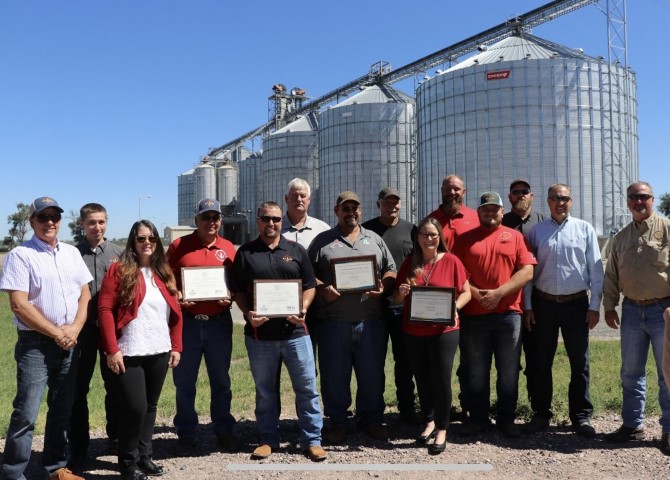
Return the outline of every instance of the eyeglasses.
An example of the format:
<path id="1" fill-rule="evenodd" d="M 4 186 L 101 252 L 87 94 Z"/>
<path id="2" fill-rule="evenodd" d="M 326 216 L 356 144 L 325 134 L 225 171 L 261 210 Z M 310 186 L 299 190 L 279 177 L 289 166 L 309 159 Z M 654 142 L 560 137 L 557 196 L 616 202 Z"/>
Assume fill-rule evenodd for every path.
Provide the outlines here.
<path id="1" fill-rule="evenodd" d="M 355 206 L 340 206 L 339 209 L 344 213 L 354 213 L 358 211 L 360 207 L 359 205 Z"/>
<path id="2" fill-rule="evenodd" d="M 201 219 L 207 222 L 218 222 L 220 219 L 221 221 L 221 215 L 217 214 L 205 215 L 204 214 L 200 216 Z"/>
<path id="3" fill-rule="evenodd" d="M 265 223 L 270 223 L 271 221 L 276 224 L 281 222 L 282 221 L 282 217 L 276 216 L 275 216 L 264 215 L 256 217 Z"/>
<path id="4" fill-rule="evenodd" d="M 511 190 L 510 193 L 516 196 L 520 196 L 529 194 L 530 193 L 530 189 L 513 189 L 515 190 Z"/>
<path id="5" fill-rule="evenodd" d="M 430 239 L 434 239 L 438 238 L 439 234 L 437 233 L 433 233 L 419 232 L 419 236 L 423 238 Z"/>
<path id="6" fill-rule="evenodd" d="M 45 223 L 49 221 L 56 223 L 60 222 L 62 217 L 60 213 L 55 213 L 53 214 L 39 214 L 35 215 L 35 216 L 40 223 Z"/>
<path id="7" fill-rule="evenodd" d="M 566 203 L 572 200 L 571 197 L 567 196 L 550 196 L 549 199 L 550 200 L 554 202 L 562 202 Z"/>
<path id="8" fill-rule="evenodd" d="M 647 194 L 629 194 L 628 197 L 631 201 L 635 201 L 640 200 L 644 202 L 648 201 L 649 199 L 653 198 L 653 195 Z"/>
<path id="9" fill-rule="evenodd" d="M 143 235 L 141 236 L 136 236 L 136 241 L 139 243 L 144 243 L 148 240 L 151 243 L 157 243 L 158 239 L 156 236 L 147 236 Z"/>

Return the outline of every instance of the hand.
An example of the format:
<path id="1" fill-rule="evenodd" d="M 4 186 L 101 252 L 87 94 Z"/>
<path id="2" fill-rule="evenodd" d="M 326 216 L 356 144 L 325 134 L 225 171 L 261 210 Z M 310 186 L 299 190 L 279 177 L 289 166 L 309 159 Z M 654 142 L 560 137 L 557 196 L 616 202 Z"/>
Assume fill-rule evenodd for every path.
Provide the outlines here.
<path id="1" fill-rule="evenodd" d="M 112 371 L 114 373 L 118 375 L 125 373 L 125 367 L 122 353 L 119 351 L 113 354 L 107 354 L 106 357 L 107 361 L 107 365 Z"/>
<path id="2" fill-rule="evenodd" d="M 180 361 L 180 352 L 171 351 L 168 363 L 168 368 L 176 368 Z"/>
<path id="3" fill-rule="evenodd" d="M 232 301 L 229 299 L 223 299 L 217 301 L 217 304 L 224 307 L 229 307 L 232 305 Z"/>
<path id="4" fill-rule="evenodd" d="M 589 310 L 587 312 L 586 321 L 588 325 L 590 330 L 592 330 L 598 324 L 599 320 L 599 311 Z"/>
<path id="5" fill-rule="evenodd" d="M 410 293 L 411 289 L 411 286 L 407 283 L 402 283 L 398 288 L 399 293 L 402 297 L 406 297 Z"/>
<path id="6" fill-rule="evenodd" d="M 377 289 L 375 290 L 370 290 L 365 292 L 364 295 L 366 295 L 373 298 L 376 297 L 380 297 L 384 294 L 384 289 L 383 285 L 380 280 L 377 280 Z"/>
<path id="7" fill-rule="evenodd" d="M 68 351 L 74 348 L 77 344 L 77 338 L 79 333 L 79 329 L 70 325 L 66 325 L 60 328 L 60 333 L 55 339 L 57 345 L 63 349 Z"/>
<path id="8" fill-rule="evenodd" d="M 340 298 L 341 294 L 331 285 L 326 285 L 322 290 L 322 295 L 324 299 L 325 299 L 327 303 L 331 303 L 335 301 Z"/>
<path id="9" fill-rule="evenodd" d="M 620 325 L 620 322 L 619 317 L 616 311 L 617 310 L 609 310 L 605 312 L 605 320 L 607 324 L 609 327 L 614 329 L 618 329 Z"/>
<path id="10" fill-rule="evenodd" d="M 247 319 L 253 328 L 258 328 L 260 327 L 271 319 L 265 316 L 257 316 L 256 312 L 250 310 L 247 314 Z"/>
<path id="11" fill-rule="evenodd" d="M 533 310 L 524 310 L 522 319 L 524 327 L 527 331 L 532 331 L 532 326 L 536 324 Z"/>
<path id="12" fill-rule="evenodd" d="M 306 313 L 306 310 L 302 310 L 300 314 L 301 315 L 292 315 L 288 316 L 287 320 L 292 323 L 296 325 L 304 325 Z"/>
<path id="13" fill-rule="evenodd" d="M 502 297 L 496 288 L 493 290 L 479 290 L 480 298 L 478 302 L 482 308 L 489 310 L 495 309 L 498 305 Z"/>

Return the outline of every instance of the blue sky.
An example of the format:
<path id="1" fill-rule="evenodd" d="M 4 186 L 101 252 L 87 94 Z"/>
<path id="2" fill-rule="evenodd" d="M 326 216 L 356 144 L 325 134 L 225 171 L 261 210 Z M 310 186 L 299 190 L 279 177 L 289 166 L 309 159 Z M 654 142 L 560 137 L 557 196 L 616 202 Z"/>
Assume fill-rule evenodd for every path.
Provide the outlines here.
<path id="1" fill-rule="evenodd" d="M 7 216 L 16 211 L 16 204 L 43 195 L 53 196 L 68 213 L 93 200 L 107 206 L 110 219 L 108 237 L 125 237 L 139 212 L 160 226 L 177 224 L 177 175 L 193 167 L 209 149 L 267 122 L 268 97 L 275 82 L 304 88 L 313 99 L 366 73 L 373 62 L 386 59 L 395 69 L 543 4 L 549 0 L 484 0 L 477 2 L 418 0 L 407 2 L 393 0 L 321 2 L 234 2 L 222 0 L 0 0 L 0 157 L 2 176 L 0 184 L 0 239 L 8 233 Z M 670 162 L 667 154 L 670 69 L 666 55 L 670 0 L 628 1 L 628 65 L 637 73 L 638 95 L 640 177 L 651 182 L 657 194 L 670 191 Z M 534 34 L 594 55 L 607 55 L 606 19 L 596 6 L 589 6 L 533 29 Z M 411 94 L 411 81 L 396 86 Z M 61 239 L 69 239 L 69 230 L 62 228 Z"/>

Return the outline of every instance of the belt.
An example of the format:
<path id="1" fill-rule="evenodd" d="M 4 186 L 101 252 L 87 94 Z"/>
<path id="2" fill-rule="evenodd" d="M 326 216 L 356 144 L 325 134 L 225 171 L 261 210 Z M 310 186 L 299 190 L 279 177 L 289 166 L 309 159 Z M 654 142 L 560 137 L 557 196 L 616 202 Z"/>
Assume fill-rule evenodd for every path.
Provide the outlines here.
<path id="1" fill-rule="evenodd" d="M 569 302 L 583 298 L 587 297 L 587 291 L 585 290 L 571 294 L 563 295 L 555 295 L 547 293 L 537 289 L 533 289 L 533 295 L 543 299 L 557 303 L 564 303 Z"/>
<path id="2" fill-rule="evenodd" d="M 635 300 L 627 297 L 626 296 L 624 300 L 626 300 L 630 303 L 640 306 L 647 306 L 661 302 L 668 301 L 670 300 L 670 297 L 657 298 L 653 299 L 639 300 Z"/>

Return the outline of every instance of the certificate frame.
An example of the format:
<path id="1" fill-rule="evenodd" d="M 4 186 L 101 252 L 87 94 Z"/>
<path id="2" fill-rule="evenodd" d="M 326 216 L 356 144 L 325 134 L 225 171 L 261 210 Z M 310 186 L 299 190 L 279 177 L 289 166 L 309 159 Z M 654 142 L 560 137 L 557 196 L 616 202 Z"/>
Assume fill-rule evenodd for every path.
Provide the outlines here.
<path id="1" fill-rule="evenodd" d="M 253 311 L 259 316 L 264 316 L 270 318 L 283 318 L 293 315 L 299 316 L 302 310 L 302 279 L 263 279 L 263 280 L 253 280 L 253 296 L 254 300 Z"/>
<path id="2" fill-rule="evenodd" d="M 335 289 L 341 294 L 355 294 L 377 289 L 377 283 L 379 276 L 379 271 L 375 255 L 363 255 L 365 256 L 344 257 L 331 259 L 330 263 L 332 278 L 332 283 Z M 343 278 L 346 275 L 348 275 L 347 279 Z M 340 279 L 338 282 L 338 275 L 340 275 Z"/>
<path id="3" fill-rule="evenodd" d="M 448 326 L 456 326 L 456 320 L 455 316 L 456 308 L 456 289 L 452 287 L 413 286 L 410 291 L 410 296 L 409 307 L 410 311 L 409 318 L 410 323 L 416 324 Z"/>
<path id="4" fill-rule="evenodd" d="M 227 300 L 232 299 L 227 285 L 226 270 L 224 265 L 216 266 L 181 267 L 182 293 L 182 301 L 189 302 L 217 300 Z"/>

